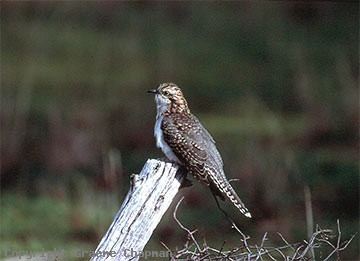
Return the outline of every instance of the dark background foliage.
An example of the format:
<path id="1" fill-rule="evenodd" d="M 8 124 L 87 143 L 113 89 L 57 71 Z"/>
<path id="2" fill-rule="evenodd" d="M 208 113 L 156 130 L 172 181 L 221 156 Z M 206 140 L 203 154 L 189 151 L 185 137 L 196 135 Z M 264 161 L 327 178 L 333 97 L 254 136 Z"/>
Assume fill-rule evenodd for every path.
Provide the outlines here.
<path id="1" fill-rule="evenodd" d="M 175 82 L 183 89 L 191 108 L 213 135 L 224 159 L 227 177 L 240 179 L 234 185 L 254 216 L 252 220 L 243 219 L 230 205 L 227 209 L 243 230 L 255 240 L 261 238 L 264 232 L 280 232 L 293 242 L 307 237 L 303 187 L 310 186 L 314 215 L 314 223 L 334 228 L 339 217 L 345 235 L 352 235 L 358 230 L 359 208 L 359 134 L 359 102 L 358 95 L 359 73 L 359 3 L 247 2 L 107 2 L 1 2 L 1 225 L 2 257 L 8 248 L 24 250 L 79 249 L 93 250 L 109 225 L 129 187 L 129 174 L 140 171 L 147 158 L 162 157 L 161 152 L 155 146 L 153 135 L 155 108 L 153 97 L 147 95 L 146 90 L 156 87 L 161 82 Z M 180 192 L 186 200 L 177 214 L 188 227 L 198 228 L 200 235 L 219 248 L 225 240 L 225 248 L 235 247 L 239 239 L 217 208 L 207 189 L 196 183 Z M 148 245 L 148 249 L 161 249 L 160 240 L 172 247 L 183 245 L 185 235 L 176 225 L 169 209 Z M 358 240 L 343 254 L 345 259 L 353 260 L 358 257 Z"/>

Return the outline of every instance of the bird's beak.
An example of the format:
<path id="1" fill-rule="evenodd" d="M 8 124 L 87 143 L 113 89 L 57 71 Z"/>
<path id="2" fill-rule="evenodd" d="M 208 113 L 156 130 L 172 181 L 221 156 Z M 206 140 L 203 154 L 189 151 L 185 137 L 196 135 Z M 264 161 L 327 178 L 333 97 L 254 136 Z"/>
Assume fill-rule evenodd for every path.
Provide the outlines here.
<path id="1" fill-rule="evenodd" d="M 158 94 L 159 94 L 159 91 L 156 89 L 150 89 L 152 90 L 148 90 L 147 93 Z"/>

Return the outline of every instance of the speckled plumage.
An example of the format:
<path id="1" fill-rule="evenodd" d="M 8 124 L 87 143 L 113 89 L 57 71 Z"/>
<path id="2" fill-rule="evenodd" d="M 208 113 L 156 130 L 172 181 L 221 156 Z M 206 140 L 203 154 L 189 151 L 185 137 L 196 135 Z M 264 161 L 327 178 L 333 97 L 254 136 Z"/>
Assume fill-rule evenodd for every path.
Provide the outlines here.
<path id="1" fill-rule="evenodd" d="M 157 145 L 171 161 L 177 162 L 185 167 L 196 179 L 209 186 L 214 193 L 222 199 L 229 198 L 234 205 L 239 209 L 241 213 L 250 218 L 251 215 L 234 190 L 228 181 L 223 170 L 223 161 L 216 147 L 214 139 L 195 116 L 190 111 L 180 88 L 176 85 L 172 83 L 161 84 L 156 90 L 151 91 L 156 94 L 157 115 L 154 133 L 157 141 Z"/>

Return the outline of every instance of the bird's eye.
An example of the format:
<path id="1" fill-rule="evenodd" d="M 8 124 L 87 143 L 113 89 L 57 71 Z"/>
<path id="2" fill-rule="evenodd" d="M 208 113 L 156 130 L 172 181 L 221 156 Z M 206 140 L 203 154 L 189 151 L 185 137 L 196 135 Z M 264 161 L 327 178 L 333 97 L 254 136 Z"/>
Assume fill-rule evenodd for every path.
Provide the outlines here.
<path id="1" fill-rule="evenodd" d="M 163 94 L 167 96 L 168 94 L 169 96 L 169 93 L 166 89 L 165 91 L 164 89 Z"/>

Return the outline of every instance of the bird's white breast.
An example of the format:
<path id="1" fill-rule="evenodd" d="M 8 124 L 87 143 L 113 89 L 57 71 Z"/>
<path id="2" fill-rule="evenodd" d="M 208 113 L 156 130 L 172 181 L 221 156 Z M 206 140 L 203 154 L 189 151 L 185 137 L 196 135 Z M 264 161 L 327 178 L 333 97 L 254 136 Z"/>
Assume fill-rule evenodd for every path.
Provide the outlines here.
<path id="1" fill-rule="evenodd" d="M 162 150 L 165 155 L 170 161 L 175 162 L 180 164 L 179 160 L 167 143 L 165 142 L 162 129 L 161 130 L 161 126 L 163 119 L 164 115 L 163 114 L 167 109 L 169 105 L 168 101 L 167 101 L 160 96 L 162 95 L 156 95 L 155 100 L 156 100 L 157 108 L 157 113 L 155 126 L 154 130 L 154 134 L 156 141 L 156 146 Z"/>

